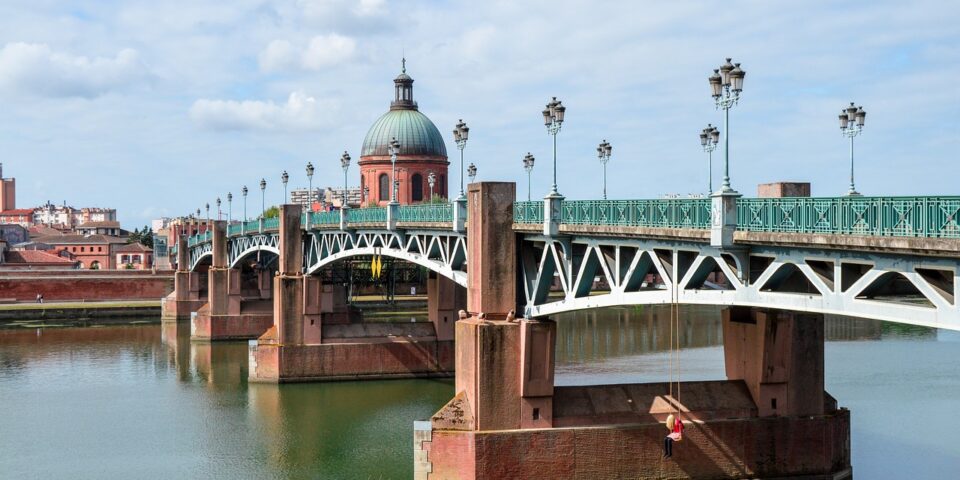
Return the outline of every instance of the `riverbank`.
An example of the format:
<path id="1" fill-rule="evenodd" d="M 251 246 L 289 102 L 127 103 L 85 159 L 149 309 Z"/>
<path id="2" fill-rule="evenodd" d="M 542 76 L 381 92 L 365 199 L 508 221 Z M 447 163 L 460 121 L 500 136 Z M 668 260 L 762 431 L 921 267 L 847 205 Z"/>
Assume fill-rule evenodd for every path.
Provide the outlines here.
<path id="1" fill-rule="evenodd" d="M 48 328 L 72 326 L 111 325 L 126 324 L 160 323 L 161 300 L 132 300 L 130 301 L 61 302 L 0 304 L 0 328 Z M 380 323 L 415 321 L 428 321 L 426 317 L 426 296 L 410 296 L 398 297 L 393 305 L 378 296 L 357 297 L 355 305 L 364 310 L 366 321 Z"/>
<path id="2" fill-rule="evenodd" d="M 87 326 L 101 324 L 117 324 L 160 323 L 160 300 L 138 300 L 136 301 L 71 302 L 0 304 L 0 328 L 46 328 L 72 326 Z"/>

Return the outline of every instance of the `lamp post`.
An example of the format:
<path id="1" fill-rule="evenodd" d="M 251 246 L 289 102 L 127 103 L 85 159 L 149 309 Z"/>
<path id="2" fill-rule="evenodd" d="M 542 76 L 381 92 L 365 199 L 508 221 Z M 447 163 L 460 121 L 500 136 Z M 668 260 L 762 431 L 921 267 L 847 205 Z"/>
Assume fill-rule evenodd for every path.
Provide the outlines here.
<path id="1" fill-rule="evenodd" d="M 712 185 L 712 152 L 716 149 L 719 139 L 719 130 L 711 124 L 708 124 L 708 127 L 704 128 L 699 135 L 701 144 L 704 151 L 708 153 L 708 195 L 713 192 Z"/>
<path id="2" fill-rule="evenodd" d="M 283 186 L 283 198 L 281 204 L 285 204 L 287 201 L 287 185 L 289 178 L 288 172 L 284 170 L 281 175 L 281 179 Z"/>
<path id="3" fill-rule="evenodd" d="M 396 169 L 396 164 L 397 156 L 400 150 L 400 144 L 394 136 L 389 143 L 388 151 L 391 157 L 392 171 L 392 175 L 391 202 L 389 203 L 396 204 L 397 202 L 397 185 L 398 183 L 396 177 L 397 170 Z"/>
<path id="4" fill-rule="evenodd" d="M 233 197 L 232 192 L 228 192 L 227 196 L 228 208 L 228 225 L 232 223 L 232 201 Z"/>
<path id="5" fill-rule="evenodd" d="M 455 142 L 460 152 L 460 183 L 461 188 L 459 198 L 465 198 L 464 187 L 464 168 L 463 164 L 464 160 L 463 158 L 464 154 L 463 151 L 468 140 L 469 128 L 460 118 L 453 131 Z"/>
<path id="6" fill-rule="evenodd" d="M 731 188 L 729 173 L 729 111 L 731 107 L 737 104 L 742 90 L 745 73 L 740 67 L 740 63 L 732 64 L 731 58 L 727 58 L 725 63 L 709 77 L 712 97 L 714 98 L 716 107 L 724 109 L 724 175 L 720 193 L 737 193 Z"/>
<path id="7" fill-rule="evenodd" d="M 531 201 L 531 173 L 534 167 L 535 159 L 533 155 L 529 151 L 523 158 L 523 169 L 527 172 L 528 178 L 528 202 Z"/>
<path id="8" fill-rule="evenodd" d="M 552 100 L 546 104 L 546 108 L 542 112 L 544 118 L 544 122 L 548 132 L 553 138 L 553 183 L 550 196 L 560 196 L 557 187 L 557 158 L 556 137 L 560 130 L 564 120 L 565 108 L 562 104 L 563 103 L 552 96 Z"/>
<path id="9" fill-rule="evenodd" d="M 222 218 L 221 201 L 220 197 L 217 197 L 216 199 L 217 213 L 217 217 L 218 221 L 223 219 Z"/>
<path id="10" fill-rule="evenodd" d="M 603 168 L 603 199 L 607 200 L 607 194 L 606 185 L 607 181 L 606 172 L 606 166 L 611 156 L 612 150 L 612 146 L 604 139 L 597 147 L 598 156 Z"/>
<path id="11" fill-rule="evenodd" d="M 247 210 L 247 200 L 248 190 L 247 186 L 243 185 L 241 192 L 243 197 L 243 202 L 244 222 L 248 221 Z"/>
<path id="12" fill-rule="evenodd" d="M 259 185 L 261 192 L 261 213 L 260 218 L 263 219 L 265 214 L 265 200 L 264 196 L 265 196 L 266 181 L 262 178 Z"/>
<path id="13" fill-rule="evenodd" d="M 347 208 L 347 191 L 348 187 L 347 185 L 348 181 L 347 178 L 349 166 L 351 161 L 351 157 L 347 151 L 344 151 L 341 157 L 341 164 L 344 174 L 344 181 L 343 200 L 341 208 Z"/>
<path id="14" fill-rule="evenodd" d="M 844 110 L 842 110 L 839 116 L 841 133 L 850 139 L 850 182 L 848 196 L 858 196 L 861 194 L 855 190 L 854 175 L 854 138 L 862 132 L 864 126 L 866 113 L 861 106 L 857 108 L 853 102 Z"/>
<path id="15" fill-rule="evenodd" d="M 436 177 L 435 173 L 431 171 L 428 175 L 427 179 L 430 190 L 430 202 L 434 201 L 433 200 L 434 192 L 434 188 L 436 181 Z"/>
<path id="16" fill-rule="evenodd" d="M 314 167 L 310 161 L 306 166 L 306 172 L 308 179 L 308 196 L 307 194 L 308 202 L 308 211 L 312 213 L 312 206 L 314 198 L 314 192 L 312 188 L 312 179 L 314 172 Z"/>
<path id="17" fill-rule="evenodd" d="M 467 174 L 470 180 L 470 183 L 473 183 L 477 174 L 477 167 L 472 163 L 468 166 L 467 170 Z"/>

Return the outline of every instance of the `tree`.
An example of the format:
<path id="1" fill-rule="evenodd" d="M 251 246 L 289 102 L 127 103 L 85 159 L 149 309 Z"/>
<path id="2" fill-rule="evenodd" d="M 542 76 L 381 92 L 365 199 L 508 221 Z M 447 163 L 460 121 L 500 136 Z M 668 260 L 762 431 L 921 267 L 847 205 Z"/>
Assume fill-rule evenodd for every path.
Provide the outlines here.
<path id="1" fill-rule="evenodd" d="M 279 207 L 275 206 L 273 206 L 265 210 L 263 214 L 264 218 L 272 218 L 279 217 L 279 213 L 280 213 Z"/>

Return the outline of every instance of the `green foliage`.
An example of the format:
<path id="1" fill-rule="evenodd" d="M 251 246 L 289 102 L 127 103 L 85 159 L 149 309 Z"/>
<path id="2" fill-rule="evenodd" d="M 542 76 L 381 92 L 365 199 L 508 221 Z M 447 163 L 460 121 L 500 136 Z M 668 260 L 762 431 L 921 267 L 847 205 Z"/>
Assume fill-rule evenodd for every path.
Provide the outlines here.
<path id="1" fill-rule="evenodd" d="M 140 243 L 140 244 L 153 249 L 153 235 L 151 229 L 146 224 L 141 231 L 141 229 L 136 229 L 131 233 L 127 240 L 127 243 Z"/>
<path id="2" fill-rule="evenodd" d="M 443 197 L 438 194 L 433 194 L 433 196 L 426 202 L 425 203 L 437 204 L 444 203 L 449 203 L 449 200 L 447 198 Z"/>
<path id="3" fill-rule="evenodd" d="M 273 206 L 264 211 L 263 214 L 264 218 L 274 218 L 279 217 L 280 210 L 278 206 Z"/>

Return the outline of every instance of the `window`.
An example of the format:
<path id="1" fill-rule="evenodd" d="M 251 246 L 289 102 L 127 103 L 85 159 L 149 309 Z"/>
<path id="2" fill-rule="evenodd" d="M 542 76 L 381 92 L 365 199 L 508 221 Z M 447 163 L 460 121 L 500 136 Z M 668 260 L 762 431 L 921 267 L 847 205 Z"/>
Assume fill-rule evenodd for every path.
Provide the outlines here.
<path id="1" fill-rule="evenodd" d="M 387 174 L 384 173 L 379 176 L 379 201 L 389 201 L 390 199 L 389 180 Z"/>
<path id="2" fill-rule="evenodd" d="M 85 252 L 85 247 L 81 246 L 80 249 L 81 252 Z"/>
<path id="3" fill-rule="evenodd" d="M 102 246 L 100 247 L 96 247 L 98 248 L 98 252 L 102 252 Z"/>
<path id="4" fill-rule="evenodd" d="M 130 256 L 128 255 L 122 255 L 121 258 L 121 262 L 122 264 L 126 264 L 130 263 Z"/>
<path id="5" fill-rule="evenodd" d="M 411 197 L 412 201 L 416 202 L 423 201 L 423 181 L 422 176 L 419 172 L 413 175 L 411 183 L 411 190 L 412 188 Z"/>

